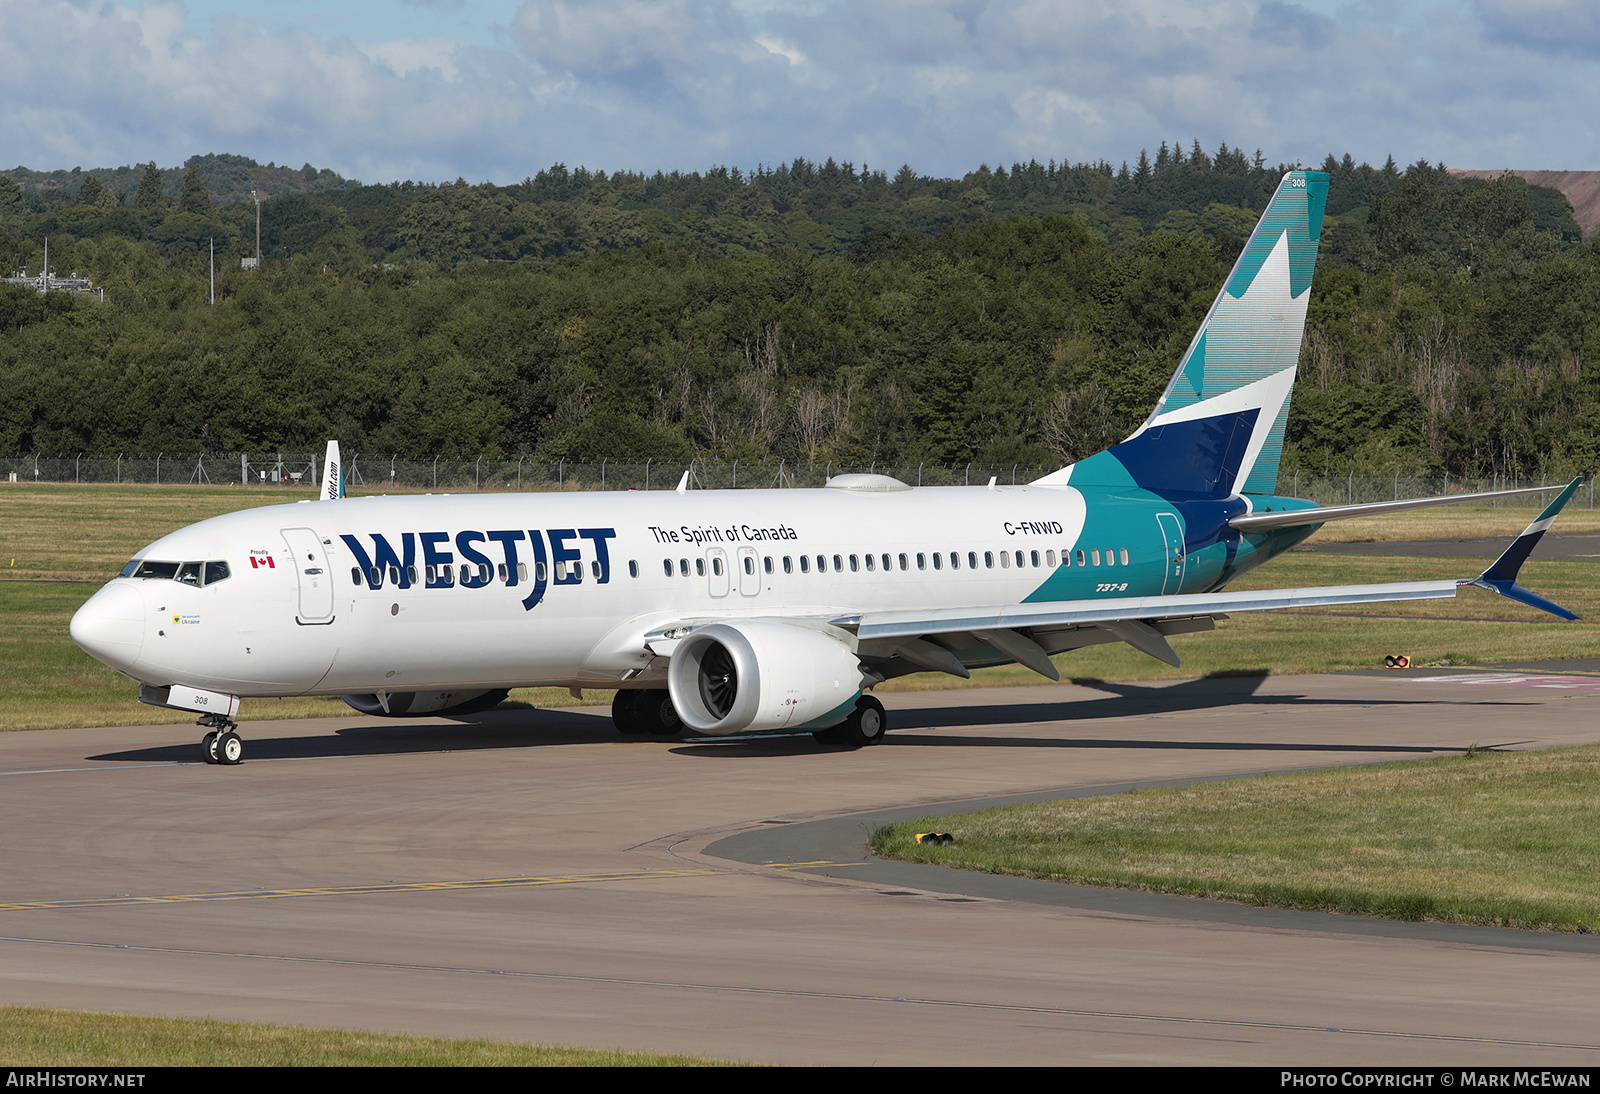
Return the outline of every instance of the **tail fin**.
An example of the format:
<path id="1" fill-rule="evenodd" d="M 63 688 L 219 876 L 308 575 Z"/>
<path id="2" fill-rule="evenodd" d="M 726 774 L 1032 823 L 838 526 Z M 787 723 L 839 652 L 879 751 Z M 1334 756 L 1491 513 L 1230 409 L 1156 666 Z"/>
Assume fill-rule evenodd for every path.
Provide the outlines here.
<path id="1" fill-rule="evenodd" d="M 339 442 L 331 439 L 327 446 L 323 468 L 321 488 L 321 496 L 323 500 L 337 500 L 346 497 L 343 469 L 340 459 Z"/>
<path id="2" fill-rule="evenodd" d="M 1299 356 L 1329 177 L 1322 172 L 1287 172 L 1150 417 L 1131 437 L 1115 446 L 1036 481 L 1044 485 L 1134 486 L 1155 491 L 1225 497 L 1237 493 L 1273 493 L 1275 489 L 1290 396 Z"/>

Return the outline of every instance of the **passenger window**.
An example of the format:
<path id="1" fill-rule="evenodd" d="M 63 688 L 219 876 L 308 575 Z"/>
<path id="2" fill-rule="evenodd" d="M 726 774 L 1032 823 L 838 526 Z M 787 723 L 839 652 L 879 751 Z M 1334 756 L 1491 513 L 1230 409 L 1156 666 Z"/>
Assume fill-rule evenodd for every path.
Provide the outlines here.
<path id="1" fill-rule="evenodd" d="M 827 567 L 826 556 L 818 555 L 816 560 L 818 573 L 827 573 Z"/>
<path id="2" fill-rule="evenodd" d="M 398 587 L 400 583 L 400 571 L 398 567 L 391 564 L 388 569 L 389 583 Z"/>
<path id="3" fill-rule="evenodd" d="M 920 552 L 916 555 L 918 570 L 926 570 L 927 566 L 925 554 Z"/>
<path id="4" fill-rule="evenodd" d="M 1037 568 L 1040 564 L 1040 558 L 1039 553 L 1036 549 L 1030 552 L 1030 562 L 1033 567 Z"/>
<path id="5" fill-rule="evenodd" d="M 881 556 L 882 568 L 885 572 L 892 570 L 891 557 L 888 553 L 883 553 Z"/>
<path id="6" fill-rule="evenodd" d="M 858 556 L 852 553 L 849 558 L 851 572 L 859 572 L 859 567 Z"/>
<path id="7" fill-rule="evenodd" d="M 372 566 L 369 572 L 369 584 L 374 588 L 378 588 L 382 586 L 383 582 L 383 573 L 381 569 L 376 566 Z"/>
<path id="8" fill-rule="evenodd" d="M 1009 552 L 1002 551 L 999 556 L 1000 562 L 1002 568 L 1009 568 L 1011 560 Z"/>
<path id="9" fill-rule="evenodd" d="M 810 561 L 809 556 L 802 555 L 799 560 L 801 573 L 809 573 L 810 569 Z"/>
<path id="10" fill-rule="evenodd" d="M 974 570 L 978 568 L 977 557 L 975 552 L 968 552 L 967 558 L 969 568 Z"/>
<path id="11" fill-rule="evenodd" d="M 352 567 L 351 573 L 353 585 L 360 586 L 362 583 L 361 573 L 359 567 Z M 430 576 L 430 581 L 432 580 Z"/>
<path id="12" fill-rule="evenodd" d="M 537 562 L 535 566 L 536 581 L 544 583 L 547 579 L 547 564 L 544 562 Z M 447 573 L 447 582 L 448 580 L 448 571 Z"/>
<path id="13" fill-rule="evenodd" d="M 908 569 L 908 557 L 906 553 L 902 553 L 898 554 L 899 568 L 902 572 Z"/>
<path id="14" fill-rule="evenodd" d="M 498 564 L 497 571 L 499 579 L 502 583 L 507 581 L 509 574 L 506 564 L 502 562 Z"/>
<path id="15" fill-rule="evenodd" d="M 746 575 L 753 575 L 755 572 L 755 566 L 753 557 L 746 556 L 743 560 L 743 568 Z"/>
<path id="16" fill-rule="evenodd" d="M 670 559 L 663 559 L 664 575 L 668 577 L 673 576 L 673 567 Z"/>
<path id="17" fill-rule="evenodd" d="M 689 567 L 687 559 L 679 559 L 679 570 L 680 576 L 687 577 L 689 573 Z"/>
<path id="18" fill-rule="evenodd" d="M 833 567 L 835 572 L 843 572 L 843 566 L 841 556 L 837 554 L 833 556 Z"/>
<path id="19" fill-rule="evenodd" d="M 712 561 L 713 572 L 715 576 L 721 576 L 723 573 L 723 560 L 719 557 L 715 557 Z"/>
<path id="20" fill-rule="evenodd" d="M 1091 549 L 1090 556 L 1092 565 L 1098 567 L 1101 562 L 1099 549 Z"/>
<path id="21" fill-rule="evenodd" d="M 792 574 L 793 572 L 792 556 L 784 556 L 783 561 L 783 570 L 785 574 Z"/>
<path id="22" fill-rule="evenodd" d="M 763 561 L 765 573 L 769 575 L 774 574 L 774 559 L 770 556 L 764 556 Z"/>
<path id="23" fill-rule="evenodd" d="M 528 579 L 527 563 L 518 562 L 517 566 L 518 578 L 519 582 L 526 583 Z M 630 567 L 634 570 L 633 576 L 637 576 L 637 568 L 636 563 L 630 563 Z"/>
<path id="24" fill-rule="evenodd" d="M 639 567 L 636 560 L 630 560 L 628 564 L 630 578 L 637 578 L 639 575 Z"/>
<path id="25" fill-rule="evenodd" d="M 1129 554 L 1128 549 L 1124 548 L 1120 550 L 1120 560 L 1122 565 L 1129 565 Z"/>
<path id="26" fill-rule="evenodd" d="M 1080 567 L 1084 566 L 1086 559 L 1084 549 L 1076 549 L 1076 564 Z"/>
<path id="27" fill-rule="evenodd" d="M 985 564 L 986 568 L 994 568 L 995 562 L 993 552 L 987 550 L 984 554 Z"/>
<path id="28" fill-rule="evenodd" d="M 592 574 L 598 581 L 601 575 L 601 567 L 598 560 L 592 560 L 590 565 Z"/>
<path id="29" fill-rule="evenodd" d="M 875 556 L 868 554 L 865 557 L 865 564 L 867 572 L 874 572 L 876 568 L 876 561 Z"/>
<path id="30" fill-rule="evenodd" d="M 408 584 L 415 585 L 418 583 L 418 571 L 414 565 L 406 567 L 407 577 Z"/>
<path id="31" fill-rule="evenodd" d="M 951 568 L 955 570 L 960 568 L 960 556 L 958 552 L 950 552 L 950 558 Z"/>
<path id="32" fill-rule="evenodd" d="M 697 558 L 695 561 L 695 567 L 697 576 L 705 577 L 706 573 L 705 560 L 702 558 Z"/>
<path id="33" fill-rule="evenodd" d="M 1015 552 L 1015 559 L 1017 567 L 1020 568 L 1025 565 L 1023 552 L 1019 550 Z"/>
<path id="34" fill-rule="evenodd" d="M 935 570 L 942 570 L 942 555 L 938 552 L 933 552 L 933 566 Z"/>
<path id="35" fill-rule="evenodd" d="M 1056 561 L 1055 552 L 1049 549 L 1046 553 L 1046 562 L 1047 566 L 1052 568 L 1056 566 Z"/>

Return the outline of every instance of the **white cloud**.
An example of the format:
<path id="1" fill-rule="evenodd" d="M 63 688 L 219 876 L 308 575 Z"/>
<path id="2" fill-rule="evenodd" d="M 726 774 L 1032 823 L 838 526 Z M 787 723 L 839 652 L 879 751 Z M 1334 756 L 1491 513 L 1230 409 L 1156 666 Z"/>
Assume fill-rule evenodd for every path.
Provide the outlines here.
<path id="1" fill-rule="evenodd" d="M 1432 6 L 1437 0 L 890 0 L 869 4 L 820 0 L 525 0 L 495 46 L 435 36 L 365 42 L 293 29 L 266 31 L 262 17 L 213 18 L 204 34 L 185 29 L 185 8 L 162 0 L 131 7 L 114 0 L 0 0 L 0 149 L 33 167 L 179 161 L 196 152 L 230 151 L 297 164 L 306 160 L 365 178 L 516 179 L 556 160 L 604 168 L 682 169 L 833 156 L 893 170 L 901 161 L 936 175 L 1010 159 L 1130 159 L 1163 140 L 1262 147 L 1270 159 L 1318 162 L 1327 151 L 1371 160 L 1428 158 L 1462 166 L 1596 167 L 1596 126 L 1582 110 L 1596 92 L 1600 15 L 1576 0 L 1477 0 L 1476 7 Z"/>

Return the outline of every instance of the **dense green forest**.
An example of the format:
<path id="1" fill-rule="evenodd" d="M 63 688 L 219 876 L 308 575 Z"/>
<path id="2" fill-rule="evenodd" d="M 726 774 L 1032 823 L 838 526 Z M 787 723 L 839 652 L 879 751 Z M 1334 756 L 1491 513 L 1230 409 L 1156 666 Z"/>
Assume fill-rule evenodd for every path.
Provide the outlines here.
<path id="1" fill-rule="evenodd" d="M 1013 164 L 941 180 L 830 161 L 652 175 L 552 167 L 513 185 L 362 184 L 316 168 L 286 169 L 233 156 L 194 157 L 182 170 L 136 168 L 0 173 L 0 263 L 37 272 L 48 237 L 52 268 L 93 278 L 105 300 L 0 285 L 0 452 L 177 452 L 315 448 L 332 435 L 356 452 L 683 459 L 696 455 L 843 462 L 1056 463 L 1121 438 L 1148 413 L 1285 168 L 1225 146 L 1208 155 L 1195 143 L 1122 164 Z M 1286 453 L 1287 469 L 1458 474 L 1559 472 L 1593 465 L 1600 435 L 1600 264 L 1561 194 L 1514 179 L 1466 180 L 1427 163 L 1377 168 L 1328 156 L 1332 186 Z M 260 197 L 262 269 L 239 268 L 256 247 L 256 190 Z M 207 255 L 217 254 L 214 306 Z"/>

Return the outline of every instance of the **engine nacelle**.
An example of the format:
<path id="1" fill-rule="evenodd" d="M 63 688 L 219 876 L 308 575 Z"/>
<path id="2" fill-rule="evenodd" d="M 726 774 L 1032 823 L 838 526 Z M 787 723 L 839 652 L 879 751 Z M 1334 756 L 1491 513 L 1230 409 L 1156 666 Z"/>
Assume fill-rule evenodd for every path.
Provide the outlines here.
<path id="1" fill-rule="evenodd" d="M 760 621 L 716 623 L 694 630 L 674 649 L 667 672 L 671 699 L 682 721 L 696 731 L 719 734 L 803 727 L 821 729 L 845 720 L 861 691 L 862 677 L 859 660 L 843 641 L 819 631 L 783 623 Z"/>
<path id="2" fill-rule="evenodd" d="M 354 709 L 364 714 L 382 717 L 420 717 L 432 715 L 463 715 L 491 709 L 507 698 L 509 689 L 403 692 L 389 692 L 378 694 L 351 694 L 342 696 L 343 700 Z"/>

